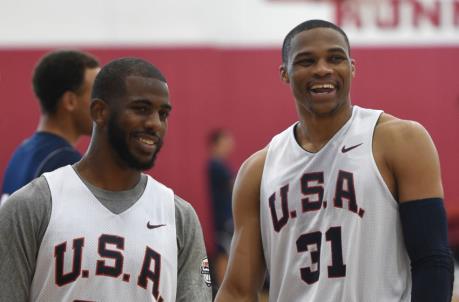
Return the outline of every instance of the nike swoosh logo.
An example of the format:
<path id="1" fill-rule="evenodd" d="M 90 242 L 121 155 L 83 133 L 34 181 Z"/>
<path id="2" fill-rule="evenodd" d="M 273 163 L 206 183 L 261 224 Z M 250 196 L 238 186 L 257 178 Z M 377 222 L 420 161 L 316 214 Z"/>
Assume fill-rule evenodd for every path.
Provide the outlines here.
<path id="1" fill-rule="evenodd" d="M 344 145 L 341 150 L 343 154 L 344 153 L 348 152 L 362 145 L 364 143 L 362 143 L 346 148 Z"/>
<path id="2" fill-rule="evenodd" d="M 149 229 L 153 229 L 158 228 L 164 226 L 166 226 L 166 224 L 161 224 L 153 225 L 149 223 L 151 222 L 147 222 L 147 228 Z"/>

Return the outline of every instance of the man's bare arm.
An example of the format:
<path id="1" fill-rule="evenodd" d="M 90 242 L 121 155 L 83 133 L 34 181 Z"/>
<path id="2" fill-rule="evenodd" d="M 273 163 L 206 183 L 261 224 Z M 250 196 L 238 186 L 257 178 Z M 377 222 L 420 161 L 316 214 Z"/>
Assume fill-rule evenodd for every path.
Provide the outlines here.
<path id="1" fill-rule="evenodd" d="M 388 123 L 387 128 L 391 128 L 389 132 L 386 136 L 387 144 L 392 148 L 387 148 L 386 159 L 390 169 L 394 176 L 397 189 L 397 194 L 399 202 L 403 202 L 434 197 L 443 197 L 439 158 L 433 142 L 427 131 L 418 123 L 412 121 L 394 120 Z"/>
<path id="2" fill-rule="evenodd" d="M 378 146 L 383 147 L 384 159 L 390 173 L 389 180 L 392 176 L 392 189 L 394 194 L 399 202 L 400 219 L 406 248 L 411 261 L 412 291 L 412 301 L 428 302 L 451 301 L 453 274 L 453 262 L 448 246 L 446 215 L 443 203 L 443 195 L 439 159 L 434 144 L 426 130 L 418 123 L 394 119 L 381 124 L 379 129 L 375 134 L 376 142 L 384 142 Z"/>
<path id="3" fill-rule="evenodd" d="M 258 293 L 263 283 L 266 269 L 262 248 L 260 224 L 260 190 L 261 178 L 266 155 L 266 150 L 261 150 L 250 157 L 241 167 L 237 176 L 233 193 L 233 215 L 235 228 L 231 248 L 229 262 L 224 280 L 215 300 L 217 302 L 231 302 L 235 301 L 242 302 L 246 302 L 258 301 Z"/>

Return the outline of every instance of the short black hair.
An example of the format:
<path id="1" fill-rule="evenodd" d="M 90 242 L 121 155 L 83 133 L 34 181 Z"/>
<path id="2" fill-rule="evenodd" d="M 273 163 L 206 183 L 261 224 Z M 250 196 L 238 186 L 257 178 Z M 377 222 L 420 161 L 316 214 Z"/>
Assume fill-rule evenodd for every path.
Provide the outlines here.
<path id="1" fill-rule="evenodd" d="M 350 54 L 350 44 L 347 36 L 345 32 L 338 26 L 330 22 L 324 20 L 315 19 L 311 20 L 308 20 L 299 24 L 290 31 L 286 36 L 283 42 L 282 51 L 282 63 L 287 65 L 290 50 L 291 48 L 291 41 L 297 34 L 311 29 L 320 28 L 329 28 L 333 29 L 342 34 L 344 38 L 347 45 L 349 54 Z"/>
<path id="2" fill-rule="evenodd" d="M 218 128 L 211 130 L 209 134 L 208 135 L 208 142 L 209 146 L 213 146 L 217 144 L 218 144 L 221 139 L 222 138 L 228 135 L 228 131 L 222 128 Z"/>
<path id="3" fill-rule="evenodd" d="M 149 62 L 140 58 L 128 57 L 124 57 L 111 61 L 103 67 L 96 77 L 92 92 L 92 99 L 101 99 L 107 103 L 111 103 L 111 100 L 124 95 L 126 90 L 125 83 L 125 79 L 129 76 L 137 76 L 151 78 L 159 80 L 165 83 L 168 83 L 160 70 Z"/>
<path id="4" fill-rule="evenodd" d="M 56 112 L 59 100 L 66 91 L 71 91 L 78 93 L 83 86 L 86 69 L 90 69 L 99 67 L 99 62 L 91 55 L 87 53 L 75 50 L 58 50 L 49 53 L 42 57 L 35 67 L 32 80 L 33 88 L 35 94 L 39 100 L 42 112 L 52 114 Z"/>

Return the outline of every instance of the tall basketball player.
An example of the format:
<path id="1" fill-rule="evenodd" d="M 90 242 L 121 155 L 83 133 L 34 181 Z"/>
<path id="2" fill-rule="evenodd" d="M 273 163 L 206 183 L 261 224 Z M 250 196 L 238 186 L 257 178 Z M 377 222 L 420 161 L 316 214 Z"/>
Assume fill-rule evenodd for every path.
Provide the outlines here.
<path id="1" fill-rule="evenodd" d="M 146 61 L 133 58 L 122 58 L 107 64 L 96 77 L 92 93 L 91 112 L 94 129 L 89 149 L 79 162 L 45 174 L 12 195 L 0 209 L 0 301 L 81 301 L 164 301 L 211 301 L 209 270 L 200 224 L 192 207 L 166 187 L 141 171 L 152 167 L 163 140 L 171 107 L 166 80 L 158 69 Z"/>
<path id="2" fill-rule="evenodd" d="M 263 282 L 266 268 L 270 278 L 269 301 L 364 302 L 427 301 L 450 301 L 453 273 L 453 266 L 447 243 L 447 231 L 438 156 L 434 145 L 426 130 L 418 123 L 402 120 L 378 110 L 365 109 L 351 104 L 350 89 L 355 72 L 355 62 L 350 56 L 350 47 L 346 34 L 334 24 L 319 20 L 309 20 L 290 30 L 284 41 L 282 51 L 281 80 L 291 87 L 300 120 L 274 137 L 267 147 L 251 156 L 241 167 L 236 180 L 233 203 L 235 228 L 228 271 L 215 301 L 257 301 L 257 292 Z"/>

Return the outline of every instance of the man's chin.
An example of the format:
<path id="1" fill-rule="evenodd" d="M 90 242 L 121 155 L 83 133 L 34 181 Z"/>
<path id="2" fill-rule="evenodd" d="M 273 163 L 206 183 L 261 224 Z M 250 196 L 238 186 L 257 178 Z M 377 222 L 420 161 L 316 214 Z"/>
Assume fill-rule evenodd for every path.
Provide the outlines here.
<path id="1" fill-rule="evenodd" d="M 332 116 L 338 112 L 342 108 L 343 104 L 344 103 L 340 102 L 332 101 L 334 102 L 329 102 L 317 103 L 310 106 L 309 111 L 318 116 L 326 117 L 328 116 Z"/>
<path id="2" fill-rule="evenodd" d="M 131 160 L 126 161 L 127 166 L 134 170 L 143 171 L 151 169 L 154 165 L 154 160 L 152 161 L 147 161 L 149 162 L 135 160 L 131 159 Z"/>
<path id="3" fill-rule="evenodd" d="M 147 163 L 145 163 L 141 165 L 139 165 L 139 169 L 140 171 L 144 171 L 152 169 L 154 166 L 154 160 L 153 162 Z"/>
<path id="4" fill-rule="evenodd" d="M 128 166 L 136 170 L 143 171 L 151 169 L 154 166 L 156 159 L 157 152 L 153 156 L 147 159 L 143 159 L 143 160 L 136 158 L 131 158 L 128 160 L 127 161 Z"/>

